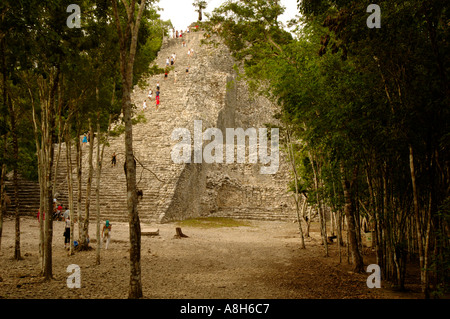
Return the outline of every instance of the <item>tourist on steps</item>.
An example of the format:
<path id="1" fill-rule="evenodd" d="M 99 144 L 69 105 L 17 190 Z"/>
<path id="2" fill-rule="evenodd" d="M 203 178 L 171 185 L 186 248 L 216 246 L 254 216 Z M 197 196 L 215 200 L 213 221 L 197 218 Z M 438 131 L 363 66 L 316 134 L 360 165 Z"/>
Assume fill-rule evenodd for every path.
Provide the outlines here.
<path id="1" fill-rule="evenodd" d="M 153 91 L 150 89 L 148 93 L 149 102 L 150 101 L 152 101 L 152 97 Z"/>
<path id="2" fill-rule="evenodd" d="M 64 221 L 70 218 L 70 210 L 68 209 L 67 208 L 63 214 L 63 217 Z"/>
<path id="3" fill-rule="evenodd" d="M 113 152 L 111 162 L 111 166 L 114 167 L 116 166 L 116 154 L 117 153 Z"/>

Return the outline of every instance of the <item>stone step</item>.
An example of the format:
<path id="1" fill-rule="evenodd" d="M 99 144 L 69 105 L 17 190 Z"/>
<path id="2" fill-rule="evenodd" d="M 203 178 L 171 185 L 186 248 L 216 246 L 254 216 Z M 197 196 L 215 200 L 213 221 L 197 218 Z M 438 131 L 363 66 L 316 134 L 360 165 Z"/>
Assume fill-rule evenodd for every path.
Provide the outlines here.
<path id="1" fill-rule="evenodd" d="M 253 219 L 289 219 L 289 215 L 273 209 L 274 204 L 268 203 L 265 209 L 255 209 L 255 203 L 245 204 L 252 207 L 248 209 L 225 209 L 228 207 L 207 207 L 216 200 L 214 193 L 220 185 L 204 191 L 205 178 L 216 172 L 202 166 L 173 164 L 171 157 L 171 150 L 178 141 L 171 141 L 171 133 L 175 128 L 186 127 L 192 132 L 194 119 L 202 119 L 205 127 L 216 127 L 219 112 L 223 110 L 229 99 L 227 85 L 233 71 L 233 62 L 224 47 L 216 48 L 200 45 L 203 32 L 188 34 L 187 47 L 182 47 L 180 39 L 172 39 L 164 43 L 154 63 L 161 68 L 165 67 L 166 58 L 175 52 L 178 57 L 173 67 L 177 72 L 177 80 L 174 84 L 174 72 L 170 71 L 168 79 L 164 80 L 164 75 L 157 75 L 147 78 L 143 87 L 136 86 L 132 94 L 132 102 L 136 107 L 135 116 L 144 116 L 147 121 L 134 125 L 133 130 L 133 146 L 136 158 L 147 168 L 144 170 L 138 163 L 136 176 L 138 183 L 137 188 L 143 190 L 144 196 L 137 206 L 141 221 L 160 222 L 162 217 L 183 219 L 196 214 L 208 215 L 212 211 L 238 218 Z M 109 138 L 109 145 L 105 150 L 102 166 L 101 189 L 99 198 L 102 219 L 108 218 L 113 221 L 128 222 L 126 183 L 123 167 L 125 145 L 123 136 Z M 58 166 L 56 188 L 60 195 L 59 199 L 66 206 L 68 202 L 65 154 L 65 144 L 61 144 L 61 161 Z M 83 146 L 82 169 L 82 210 L 84 210 L 88 167 L 88 154 L 89 146 Z M 34 201 L 39 208 L 39 188 L 31 184 L 23 193 L 30 198 L 23 202 L 30 211 Z M 96 170 L 94 170 L 90 202 L 90 219 L 95 220 L 96 210 Z M 247 192 L 245 183 L 259 183 L 258 179 L 249 176 L 236 190 L 237 193 Z M 158 80 L 161 88 L 159 110 L 155 109 L 155 91 Z M 259 113 L 259 108 L 244 109 L 242 105 L 242 110 L 233 110 L 237 115 Z M 150 87 L 153 91 L 152 101 L 147 101 L 148 109 L 142 112 L 142 106 Z M 110 165 L 111 155 L 114 151 L 118 154 L 116 168 Z M 76 155 L 73 147 L 71 161 L 74 173 L 76 173 Z M 192 59 L 186 55 L 188 48 L 194 48 L 195 55 Z M 76 202 L 78 185 L 74 174 L 74 199 Z M 272 188 L 259 184 L 255 188 L 266 188 L 268 192 L 272 192 Z M 229 168 L 220 167 L 217 172 L 222 175 Z M 155 173 L 163 182 L 158 181 L 147 169 Z M 189 74 L 184 73 L 187 65 L 191 66 Z M 96 155 L 94 150 L 94 163 L 96 163 Z M 286 184 L 282 184 L 281 188 L 286 189 Z M 248 103 L 238 101 L 234 104 Z M 38 195 L 32 197 L 33 191 Z M 195 193 L 201 189 L 203 193 Z M 265 108 L 262 112 L 268 113 Z M 26 207 L 21 205 L 21 210 Z"/>

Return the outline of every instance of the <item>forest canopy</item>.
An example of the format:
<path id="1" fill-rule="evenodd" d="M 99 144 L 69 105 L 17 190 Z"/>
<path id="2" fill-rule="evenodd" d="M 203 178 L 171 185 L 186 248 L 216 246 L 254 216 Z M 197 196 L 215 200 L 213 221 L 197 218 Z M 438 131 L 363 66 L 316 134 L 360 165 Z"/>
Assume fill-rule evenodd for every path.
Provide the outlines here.
<path id="1" fill-rule="evenodd" d="M 349 239 L 355 271 L 362 271 L 363 262 L 360 250 L 360 220 L 367 219 L 375 235 L 377 260 L 385 277 L 403 290 L 406 262 L 414 260 L 420 265 L 422 289 L 426 296 L 441 294 L 449 288 L 449 204 L 450 115 L 449 100 L 449 29 L 450 21 L 448 1 L 376 1 L 380 9 L 379 27 L 369 27 L 373 18 L 366 1 L 332 1 L 308 0 L 298 1 L 299 18 L 289 24 L 296 27 L 291 33 L 286 31 L 279 19 L 284 10 L 279 1 L 244 0 L 228 1 L 212 13 L 203 25 L 212 34 L 216 34 L 228 46 L 237 62 L 236 68 L 254 91 L 266 96 L 279 105 L 279 115 L 297 177 L 290 189 L 300 194 L 318 208 L 320 217 L 325 218 L 325 207 L 346 218 L 351 235 Z M 322 233 L 325 245 L 326 227 L 323 222 Z"/>

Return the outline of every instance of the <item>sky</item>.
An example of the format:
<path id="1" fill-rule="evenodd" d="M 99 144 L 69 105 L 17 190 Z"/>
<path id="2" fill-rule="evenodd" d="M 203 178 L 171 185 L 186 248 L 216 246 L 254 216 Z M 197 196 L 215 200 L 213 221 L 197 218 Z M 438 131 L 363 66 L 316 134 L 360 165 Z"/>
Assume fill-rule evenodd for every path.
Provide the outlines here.
<path id="1" fill-rule="evenodd" d="M 170 19 L 176 30 L 184 30 L 193 22 L 197 21 L 198 14 L 192 4 L 195 0 L 160 0 L 158 6 L 165 10 L 160 12 L 162 20 L 168 20 Z M 280 21 L 285 22 L 295 17 L 298 12 L 297 7 L 297 0 L 281 0 L 282 5 L 286 8 L 285 13 L 280 17 Z M 226 1 L 224 0 L 206 0 L 208 3 L 207 9 L 203 12 L 210 12 L 217 7 Z"/>

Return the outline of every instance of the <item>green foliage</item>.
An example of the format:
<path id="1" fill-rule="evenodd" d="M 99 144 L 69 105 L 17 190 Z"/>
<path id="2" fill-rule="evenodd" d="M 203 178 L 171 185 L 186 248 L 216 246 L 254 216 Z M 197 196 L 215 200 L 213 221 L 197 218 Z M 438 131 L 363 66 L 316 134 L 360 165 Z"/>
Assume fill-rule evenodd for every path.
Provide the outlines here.
<path id="1" fill-rule="evenodd" d="M 415 175 L 418 189 L 418 210 L 422 215 L 429 211 L 433 221 L 432 238 L 442 240 L 442 247 L 449 247 L 448 224 L 437 208 L 450 196 L 448 187 L 449 129 L 450 117 L 448 76 L 450 65 L 445 57 L 449 55 L 449 12 L 448 1 L 405 1 L 383 0 L 376 3 L 381 7 L 381 29 L 369 29 L 366 24 L 368 2 L 362 1 L 298 0 L 298 7 L 302 17 L 298 18 L 294 36 L 281 28 L 278 18 L 283 11 L 277 1 L 241 0 L 226 3 L 214 11 L 209 22 L 202 24 L 210 34 L 218 34 L 240 64 L 236 69 L 252 90 L 270 98 L 281 107 L 277 118 L 293 131 L 295 159 L 300 177 L 298 184 L 300 191 L 308 195 L 308 200 L 312 205 L 319 199 L 336 211 L 341 211 L 344 205 L 342 182 L 351 183 L 351 200 L 356 213 L 374 220 L 386 236 L 384 249 L 399 250 L 408 241 L 414 241 L 415 223 L 425 232 L 424 222 L 415 220 L 413 213 L 413 198 L 409 148 L 414 150 Z M 395 267 L 390 267 L 391 273 L 385 274 L 388 279 L 395 277 Z M 441 265 L 433 271 L 442 275 L 446 266 Z M 313 167 L 318 175 L 318 185 L 314 184 Z M 445 236 L 438 235 L 441 228 L 446 230 Z M 295 184 L 290 183 L 289 189 L 295 191 Z M 409 242 L 409 247 L 418 244 Z"/>
<path id="2" fill-rule="evenodd" d="M 40 141 L 41 106 L 48 102 L 42 93 L 48 94 L 52 79 L 58 76 L 59 84 L 54 100 L 57 107 L 53 140 L 57 143 L 57 136 L 67 121 L 73 138 L 78 139 L 76 131 L 87 132 L 88 117 L 95 123 L 99 118 L 102 132 L 107 130 L 110 114 L 115 122 L 121 113 L 121 82 L 119 60 L 119 46 L 116 27 L 112 22 L 112 9 L 110 1 L 83 1 L 77 4 L 81 7 L 81 28 L 67 28 L 66 21 L 69 15 L 65 10 L 70 3 L 62 0 L 21 2 L 5 0 L 0 4 L 2 35 L 2 63 L 0 73 L 7 81 L 0 81 L 2 89 L 1 101 L 0 132 L 2 138 L 10 132 L 9 112 L 7 104 L 8 99 L 13 103 L 18 113 L 17 120 L 17 132 L 19 137 L 19 161 L 18 166 L 22 175 L 33 180 L 37 176 L 36 149 L 32 120 L 31 106 L 34 105 L 36 112 L 37 136 Z M 143 18 L 139 34 L 134 73 L 135 84 L 145 77 L 163 71 L 155 66 L 150 67 L 161 46 L 163 36 L 171 25 L 171 21 L 161 21 L 154 5 L 148 5 Z M 13 161 L 2 152 L 2 162 L 7 162 L 9 170 Z M 11 154 L 10 137 L 8 136 L 8 150 Z M 135 122 L 143 121 L 138 118 Z"/>
<path id="3" fill-rule="evenodd" d="M 122 123 L 117 125 L 110 131 L 110 136 L 117 137 L 125 133 L 125 125 Z M 132 124 L 135 125 L 141 123 L 145 123 L 148 121 L 147 120 L 144 114 L 140 113 L 139 113 L 134 117 L 132 119 Z"/>

